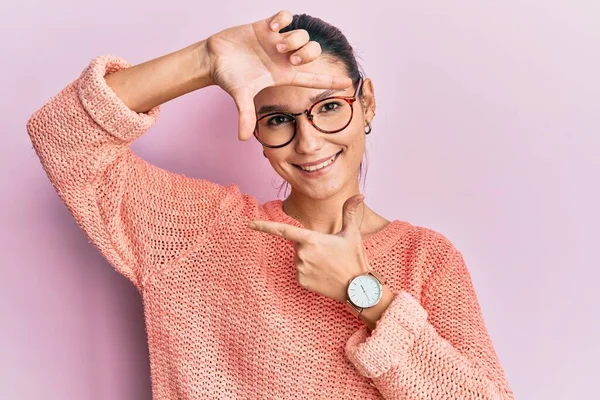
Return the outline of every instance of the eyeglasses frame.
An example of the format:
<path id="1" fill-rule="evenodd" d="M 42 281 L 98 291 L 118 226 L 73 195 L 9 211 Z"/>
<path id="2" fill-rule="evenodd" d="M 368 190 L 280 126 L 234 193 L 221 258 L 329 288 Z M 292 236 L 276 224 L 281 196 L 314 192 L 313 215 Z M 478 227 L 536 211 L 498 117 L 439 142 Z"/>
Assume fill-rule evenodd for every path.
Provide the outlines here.
<path id="1" fill-rule="evenodd" d="M 264 146 L 270 148 L 280 148 L 284 147 L 293 141 L 297 133 L 297 117 L 305 114 L 309 122 L 314 128 L 323 133 L 330 134 L 337 133 L 347 128 L 352 121 L 354 112 L 353 105 L 356 101 L 362 87 L 364 77 L 360 76 L 358 85 L 353 96 L 333 96 L 318 101 L 314 103 L 308 108 L 301 112 L 297 113 L 274 112 L 264 115 L 257 120 L 254 132 L 255 138 Z M 316 126 L 313 120 L 312 110 L 317 104 L 322 103 L 328 100 L 334 100 L 334 99 L 347 101 L 351 108 L 351 115 L 346 125 L 339 129 L 332 131 L 327 131 Z M 283 115 L 291 118 L 294 122 L 294 132 L 290 139 L 285 143 L 281 145 L 267 145 L 260 140 L 258 136 L 258 124 L 260 120 L 270 117 L 275 115 Z"/>

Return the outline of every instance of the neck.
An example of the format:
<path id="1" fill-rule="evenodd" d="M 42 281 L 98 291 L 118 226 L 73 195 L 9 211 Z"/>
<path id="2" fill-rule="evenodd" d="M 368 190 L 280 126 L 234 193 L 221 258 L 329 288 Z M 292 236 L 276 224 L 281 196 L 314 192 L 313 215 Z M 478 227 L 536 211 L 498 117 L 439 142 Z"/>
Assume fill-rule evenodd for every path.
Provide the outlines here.
<path id="1" fill-rule="evenodd" d="M 344 190 L 332 197 L 325 199 L 316 199 L 308 197 L 292 189 L 290 195 L 283 203 L 283 208 L 284 212 L 302 224 L 307 229 L 323 233 L 333 234 L 341 231 L 343 218 L 343 205 L 348 198 L 360 193 L 358 185 L 348 190 Z M 359 207 L 357 213 L 358 220 L 362 223 L 367 208 L 363 202 Z"/>

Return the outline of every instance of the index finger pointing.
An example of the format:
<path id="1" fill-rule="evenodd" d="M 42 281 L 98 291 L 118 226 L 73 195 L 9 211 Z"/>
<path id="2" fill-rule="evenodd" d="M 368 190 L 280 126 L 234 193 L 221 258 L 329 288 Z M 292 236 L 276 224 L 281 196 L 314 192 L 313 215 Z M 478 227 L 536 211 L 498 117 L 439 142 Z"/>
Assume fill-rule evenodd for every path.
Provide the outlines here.
<path id="1" fill-rule="evenodd" d="M 306 241 L 311 233 L 311 231 L 306 229 L 301 228 L 286 224 L 270 221 L 253 221 L 248 224 L 248 228 L 282 237 L 295 242 L 300 243 Z"/>

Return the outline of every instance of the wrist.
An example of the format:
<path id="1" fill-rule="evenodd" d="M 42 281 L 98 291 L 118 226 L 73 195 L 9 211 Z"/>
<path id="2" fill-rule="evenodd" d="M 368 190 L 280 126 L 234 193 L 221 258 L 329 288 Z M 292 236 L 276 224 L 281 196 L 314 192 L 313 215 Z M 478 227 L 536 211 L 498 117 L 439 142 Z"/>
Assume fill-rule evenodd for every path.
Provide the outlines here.
<path id="1" fill-rule="evenodd" d="M 380 275 L 374 270 L 369 270 L 366 274 L 362 274 L 350 279 L 346 289 L 346 303 L 351 312 L 365 323 L 371 330 L 374 329 L 377 322 L 393 300 L 394 294 L 386 284 L 384 277 Z M 373 287 L 375 281 L 380 290 L 379 292 Z M 366 275 L 371 275 L 367 280 Z M 364 302 L 366 296 L 368 301 Z M 361 289 L 365 296 L 362 296 Z M 377 296 L 376 301 L 373 296 Z"/>
<path id="2" fill-rule="evenodd" d="M 180 52 L 182 63 L 184 70 L 184 76 L 186 76 L 189 81 L 191 91 L 203 88 L 215 84 L 212 78 L 211 63 L 211 59 L 206 40 L 201 40 L 179 51 Z"/>
<path id="3" fill-rule="evenodd" d="M 379 302 L 375 306 L 365 309 L 360 313 L 359 318 L 363 321 L 370 331 L 375 329 L 377 323 L 394 299 L 394 295 L 390 288 L 386 285 L 382 285 L 382 296 Z"/>
<path id="4" fill-rule="evenodd" d="M 207 40 L 201 40 L 182 50 L 187 55 L 190 62 L 186 63 L 186 75 L 190 77 L 195 89 L 199 89 L 203 87 L 210 86 L 215 84 L 212 78 L 211 61 L 211 57 L 208 48 Z"/>

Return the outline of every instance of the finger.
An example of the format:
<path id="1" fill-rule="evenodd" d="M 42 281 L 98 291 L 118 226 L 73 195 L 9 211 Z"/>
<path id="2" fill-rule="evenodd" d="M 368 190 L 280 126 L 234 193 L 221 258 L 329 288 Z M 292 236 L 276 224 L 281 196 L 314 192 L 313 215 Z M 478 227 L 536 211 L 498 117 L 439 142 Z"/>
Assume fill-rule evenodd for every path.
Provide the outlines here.
<path id="1" fill-rule="evenodd" d="M 305 64 L 314 61 L 321 53 L 321 47 L 319 43 L 314 41 L 310 41 L 299 50 L 290 56 L 290 62 L 295 65 Z"/>
<path id="2" fill-rule="evenodd" d="M 299 49 L 306 45 L 310 40 L 309 34 L 306 30 L 302 29 L 298 29 L 290 32 L 285 33 L 283 37 L 276 45 L 277 50 L 282 53 L 290 51 L 294 51 Z"/>
<path id="3" fill-rule="evenodd" d="M 241 140 L 247 140 L 252 137 L 256 124 L 256 116 L 254 104 L 254 97 L 248 89 L 243 89 L 235 93 L 232 93 L 239 115 L 238 126 L 238 138 Z"/>
<path id="4" fill-rule="evenodd" d="M 359 232 L 359 223 L 357 219 L 357 215 L 359 206 L 364 200 L 364 196 L 361 194 L 357 194 L 347 199 L 343 206 L 343 212 L 342 231 L 340 232 L 346 233 L 355 232 Z"/>
<path id="5" fill-rule="evenodd" d="M 320 89 L 346 89 L 352 85 L 352 81 L 348 76 L 319 74 L 301 71 L 297 71 L 290 85 Z"/>
<path id="6" fill-rule="evenodd" d="M 267 19 L 267 23 L 272 31 L 277 32 L 289 25 L 293 21 L 293 16 L 291 12 L 287 11 L 281 11 L 273 16 Z"/>
<path id="7" fill-rule="evenodd" d="M 248 228 L 282 237 L 297 243 L 302 243 L 307 241 L 313 232 L 309 230 L 278 222 L 266 221 L 253 221 L 248 224 Z"/>

